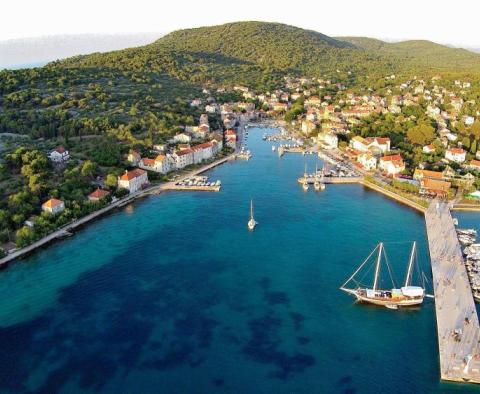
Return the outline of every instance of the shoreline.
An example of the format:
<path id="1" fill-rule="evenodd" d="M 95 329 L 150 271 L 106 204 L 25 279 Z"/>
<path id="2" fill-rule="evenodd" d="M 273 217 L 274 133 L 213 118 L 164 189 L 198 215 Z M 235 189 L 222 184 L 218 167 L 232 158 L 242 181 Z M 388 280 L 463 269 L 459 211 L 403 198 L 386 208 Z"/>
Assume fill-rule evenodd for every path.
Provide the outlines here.
<path id="1" fill-rule="evenodd" d="M 64 239 L 74 235 L 75 230 L 88 224 L 100 217 L 116 209 L 122 208 L 138 199 L 154 195 L 158 195 L 164 192 L 171 191 L 175 191 L 175 183 L 183 179 L 203 173 L 234 159 L 234 153 L 223 157 L 201 167 L 182 175 L 174 181 L 152 186 L 129 195 L 94 212 L 81 218 L 69 223 L 27 246 L 17 250 L 0 259 L 0 269 L 4 269 L 12 262 L 16 260 L 20 260 L 34 252 L 39 248 Z"/>

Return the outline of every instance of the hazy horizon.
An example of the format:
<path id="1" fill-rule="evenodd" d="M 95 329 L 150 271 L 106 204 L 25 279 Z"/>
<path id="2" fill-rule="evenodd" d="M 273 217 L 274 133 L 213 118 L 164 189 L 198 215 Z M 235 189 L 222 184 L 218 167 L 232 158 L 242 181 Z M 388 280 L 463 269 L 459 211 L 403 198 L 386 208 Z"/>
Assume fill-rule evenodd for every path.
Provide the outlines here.
<path id="1" fill-rule="evenodd" d="M 9 39 L 0 41 L 0 69 L 10 69 L 36 67 L 44 65 L 52 61 L 78 55 L 82 55 L 97 52 L 104 52 L 149 44 L 169 32 L 140 32 L 138 33 L 105 33 L 59 34 L 34 37 L 26 37 Z M 480 47 L 459 46 L 450 43 L 436 42 L 443 45 L 460 48 L 480 53 Z M 406 38 L 370 37 L 391 43 L 411 40 Z M 344 34 L 336 37 L 348 36 Z"/>

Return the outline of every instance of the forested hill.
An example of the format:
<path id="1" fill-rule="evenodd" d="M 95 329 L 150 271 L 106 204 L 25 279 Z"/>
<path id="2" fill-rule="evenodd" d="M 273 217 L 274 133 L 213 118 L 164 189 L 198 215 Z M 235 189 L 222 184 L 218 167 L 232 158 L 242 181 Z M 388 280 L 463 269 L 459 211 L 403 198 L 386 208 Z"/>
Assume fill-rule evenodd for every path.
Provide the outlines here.
<path id="1" fill-rule="evenodd" d="M 386 42 L 376 39 L 364 37 L 337 37 L 337 40 L 349 43 L 370 53 L 373 55 L 382 56 L 398 57 L 405 66 L 421 68 L 429 68 L 441 70 L 461 71 L 470 70 L 480 72 L 480 54 L 463 49 L 450 47 L 425 40 L 412 40 L 393 43 Z"/>
<path id="2" fill-rule="evenodd" d="M 251 78 L 270 78 L 272 74 L 299 73 L 312 75 L 331 72 L 338 70 L 365 72 L 369 70 L 376 69 L 388 72 L 394 71 L 397 63 L 384 56 L 360 50 L 350 43 L 338 40 L 317 32 L 277 23 L 255 22 L 238 22 L 218 26 L 181 30 L 168 34 L 150 45 L 114 52 L 75 57 L 58 63 L 61 67 L 105 67 L 126 70 L 166 72 L 171 76 L 194 82 L 202 82 L 235 79 L 239 81 Z"/>

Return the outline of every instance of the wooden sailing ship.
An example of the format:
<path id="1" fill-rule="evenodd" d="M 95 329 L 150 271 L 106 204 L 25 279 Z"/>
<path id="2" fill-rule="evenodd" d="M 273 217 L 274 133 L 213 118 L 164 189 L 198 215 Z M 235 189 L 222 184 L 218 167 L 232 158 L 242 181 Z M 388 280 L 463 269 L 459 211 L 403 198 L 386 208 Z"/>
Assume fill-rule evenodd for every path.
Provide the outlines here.
<path id="1" fill-rule="evenodd" d="M 424 287 L 411 285 L 416 252 L 416 242 L 414 242 L 411 251 L 404 284 L 401 288 L 395 288 L 394 281 L 384 250 L 384 243 L 379 243 L 371 253 L 340 288 L 343 291 L 354 296 L 360 302 L 364 302 L 382 306 L 392 309 L 396 309 L 400 307 L 412 306 L 422 304 L 425 296 L 425 291 Z M 355 280 L 356 276 L 367 263 L 377 250 L 377 257 L 376 257 L 373 283 L 371 287 L 364 286 Z M 391 289 L 379 289 L 379 281 L 382 263 L 382 258 L 384 255 L 393 286 Z M 356 286 L 352 287 L 347 287 L 350 282 L 356 282 Z"/>

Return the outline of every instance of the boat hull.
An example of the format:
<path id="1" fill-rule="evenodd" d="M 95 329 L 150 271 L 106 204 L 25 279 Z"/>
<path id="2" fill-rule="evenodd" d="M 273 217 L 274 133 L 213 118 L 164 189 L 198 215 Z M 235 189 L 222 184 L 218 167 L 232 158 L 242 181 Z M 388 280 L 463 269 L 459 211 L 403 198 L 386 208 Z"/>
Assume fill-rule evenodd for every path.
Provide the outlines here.
<path id="1" fill-rule="evenodd" d="M 388 307 L 393 306 L 400 306 L 405 307 L 419 305 L 423 303 L 423 297 L 417 298 L 392 299 L 387 299 L 367 297 L 357 293 L 355 293 L 355 298 L 356 296 L 357 301 L 382 306 Z"/>

